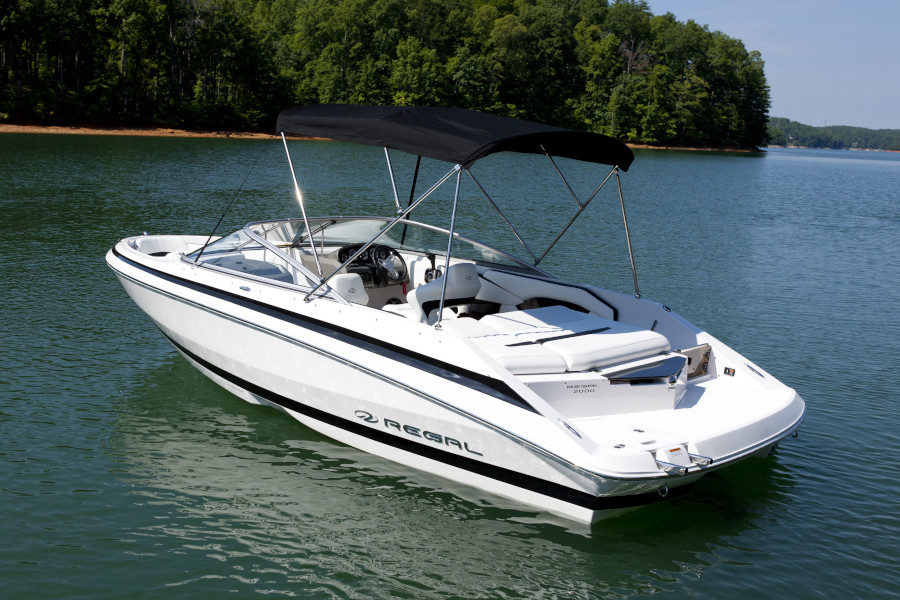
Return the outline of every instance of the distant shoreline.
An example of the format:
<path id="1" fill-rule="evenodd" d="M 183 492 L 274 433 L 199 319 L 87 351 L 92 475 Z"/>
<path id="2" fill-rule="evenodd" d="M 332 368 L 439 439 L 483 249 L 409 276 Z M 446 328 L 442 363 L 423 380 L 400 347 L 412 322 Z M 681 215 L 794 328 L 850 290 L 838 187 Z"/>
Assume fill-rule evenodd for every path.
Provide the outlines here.
<path id="1" fill-rule="evenodd" d="M 0 133 L 57 134 L 86 135 L 102 135 L 156 137 L 213 138 L 246 139 L 268 139 L 277 137 L 274 133 L 270 134 L 256 132 L 234 131 L 209 131 L 189 130 L 167 127 L 149 127 L 145 128 L 102 126 L 89 126 L 83 125 L 69 126 L 32 125 L 10 124 L 0 123 Z M 631 149 L 662 150 L 674 150 L 708 152 L 728 152 L 745 153 L 762 152 L 758 149 L 725 148 L 707 147 L 657 146 L 642 144 L 627 144 Z M 325 139 L 300 136 L 290 136 L 295 138 L 310 139 Z"/>
<path id="2" fill-rule="evenodd" d="M 91 135 L 141 136 L 150 137 L 187 137 L 210 138 L 258 139 L 275 138 L 274 134 L 234 131 L 203 131 L 187 130 L 168 127 L 156 127 L 138 128 L 103 126 L 63 126 L 0 124 L 0 133 L 64 134 Z"/>

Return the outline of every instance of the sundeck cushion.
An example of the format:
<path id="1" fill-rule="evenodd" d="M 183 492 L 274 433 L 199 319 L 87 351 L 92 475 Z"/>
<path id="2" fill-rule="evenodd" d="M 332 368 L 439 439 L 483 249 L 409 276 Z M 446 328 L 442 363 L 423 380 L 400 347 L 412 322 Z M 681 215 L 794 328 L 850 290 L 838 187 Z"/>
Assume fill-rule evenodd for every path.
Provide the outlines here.
<path id="1" fill-rule="evenodd" d="M 501 333 L 506 333 L 514 338 L 516 347 L 538 345 L 563 357 L 569 371 L 581 371 L 598 368 L 668 351 L 670 347 L 668 340 L 660 334 L 560 306 L 549 307 L 484 316 L 481 320 L 481 324 Z"/>
<path id="2" fill-rule="evenodd" d="M 475 319 L 468 317 L 444 320 L 441 325 L 444 330 L 471 339 L 484 351 L 512 373 L 520 374 L 561 373 L 566 372 L 567 366 L 565 360 L 557 353 L 538 344 L 518 344 L 515 336 L 499 332 Z"/>

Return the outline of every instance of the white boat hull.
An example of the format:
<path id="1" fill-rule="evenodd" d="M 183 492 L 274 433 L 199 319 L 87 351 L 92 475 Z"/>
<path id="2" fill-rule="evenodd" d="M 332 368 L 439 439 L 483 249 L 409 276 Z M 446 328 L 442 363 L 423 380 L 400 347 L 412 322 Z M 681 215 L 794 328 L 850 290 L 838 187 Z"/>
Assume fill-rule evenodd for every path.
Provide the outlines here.
<path id="1" fill-rule="evenodd" d="M 249 402 L 277 406 L 307 426 L 339 441 L 384 458 L 579 521 L 593 522 L 613 509 L 629 508 L 679 495 L 704 474 L 703 470 L 673 479 L 649 473 L 642 477 L 605 476 L 548 450 L 538 444 L 460 410 L 457 394 L 476 396 L 484 393 L 452 383 L 438 366 L 427 374 L 420 366 L 393 365 L 393 371 L 378 368 L 378 362 L 396 362 L 373 352 L 316 330 L 309 322 L 254 301 L 239 302 L 237 297 L 158 272 L 111 252 L 107 259 L 131 297 L 183 355 L 211 379 Z M 523 409 L 509 404 L 507 410 L 519 412 Z"/>

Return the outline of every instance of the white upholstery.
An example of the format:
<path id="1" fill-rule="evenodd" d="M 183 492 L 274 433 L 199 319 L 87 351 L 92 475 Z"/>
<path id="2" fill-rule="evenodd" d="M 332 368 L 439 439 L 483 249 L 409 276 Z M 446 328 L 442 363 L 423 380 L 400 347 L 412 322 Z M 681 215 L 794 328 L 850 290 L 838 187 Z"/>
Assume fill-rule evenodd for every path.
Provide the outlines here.
<path id="1" fill-rule="evenodd" d="M 526 300 L 534 298 L 545 298 L 573 303 L 584 308 L 594 314 L 610 319 L 614 316 L 612 309 L 586 290 L 576 286 L 561 284 L 489 269 L 483 275 L 484 279 L 502 288 L 515 296 Z"/>
<path id="2" fill-rule="evenodd" d="M 538 344 L 515 345 L 517 341 L 514 336 L 498 332 L 480 321 L 467 317 L 442 321 L 443 330 L 474 340 L 481 349 L 513 374 L 563 373 L 568 368 L 565 360 L 558 354 Z"/>
<path id="3" fill-rule="evenodd" d="M 467 317 L 443 321 L 444 330 L 470 339 L 513 374 L 541 374 L 586 371 L 661 353 L 670 350 L 668 340 L 660 334 L 559 306 L 489 315 L 477 320 Z"/>
<path id="4" fill-rule="evenodd" d="M 480 323 L 500 332 L 511 335 L 520 343 L 534 343 L 561 356 L 565 360 L 568 371 L 581 371 L 598 368 L 668 351 L 670 347 L 668 340 L 661 334 L 585 313 L 581 313 L 562 306 L 552 306 L 543 308 L 484 316 Z"/>
<path id="5" fill-rule="evenodd" d="M 482 301 L 495 303 L 504 306 L 508 306 L 514 309 L 518 305 L 524 302 L 524 299 L 517 296 L 489 281 L 482 279 L 480 288 L 477 295 L 477 299 Z"/>
<path id="6" fill-rule="evenodd" d="M 445 306 L 455 300 L 474 298 L 480 289 L 480 282 L 476 266 L 471 263 L 458 263 L 449 266 L 445 275 L 426 284 L 418 286 L 407 294 L 408 304 L 414 309 L 413 316 L 423 323 L 433 323 L 437 320 L 435 314 L 437 306 L 432 309 L 423 305 L 440 301 L 442 289 L 446 277 L 446 285 Z"/>
<path id="7" fill-rule="evenodd" d="M 345 299 L 353 303 L 367 305 L 369 298 L 360 275 L 356 273 L 336 274 L 329 282 L 330 287 Z"/>

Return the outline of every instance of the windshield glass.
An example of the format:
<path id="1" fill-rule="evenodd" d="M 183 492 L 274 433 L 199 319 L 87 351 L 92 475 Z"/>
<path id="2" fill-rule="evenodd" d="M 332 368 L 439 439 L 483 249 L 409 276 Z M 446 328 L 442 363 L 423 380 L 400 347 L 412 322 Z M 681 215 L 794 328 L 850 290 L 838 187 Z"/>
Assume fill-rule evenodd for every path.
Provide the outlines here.
<path id="1" fill-rule="evenodd" d="M 410 221 L 399 221 L 391 230 L 384 232 L 392 220 L 378 217 L 327 217 L 309 219 L 309 230 L 302 219 L 284 219 L 252 223 L 239 230 L 214 241 L 204 249 L 192 252 L 185 258 L 204 265 L 232 270 L 247 275 L 306 286 L 318 284 L 318 278 L 313 275 L 323 269 L 331 273 L 350 255 L 341 256 L 341 249 L 350 249 L 351 254 L 381 234 L 371 247 L 384 245 L 403 252 L 428 256 L 433 255 L 436 260 L 444 260 L 447 248 L 448 232 L 437 227 Z M 510 270 L 540 275 L 547 274 L 509 255 L 478 242 L 456 235 L 454 240 L 451 257 Z"/>
<path id="2" fill-rule="evenodd" d="M 321 252 L 336 247 L 365 243 L 374 238 L 390 224 L 391 220 L 384 218 L 346 217 L 310 218 L 310 228 L 315 246 Z M 426 255 L 446 256 L 449 231 L 413 221 L 401 221 L 377 240 L 374 245 L 387 245 L 400 250 Z M 535 273 L 540 271 L 505 253 L 473 240 L 455 235 L 452 251 L 452 257 Z M 249 226 L 273 243 L 309 249 L 310 236 L 301 220 L 296 219 L 289 221 L 257 223 Z M 286 237 L 286 232 L 295 232 L 289 243 Z"/>
<path id="3" fill-rule="evenodd" d="M 227 255 L 231 254 L 240 253 L 241 249 L 252 244 L 259 245 L 247 235 L 242 229 L 212 242 L 203 249 L 199 249 L 189 254 L 188 257 L 195 258 L 202 252 L 202 258 L 207 261 Z"/>
<path id="4" fill-rule="evenodd" d="M 307 283 L 307 278 L 281 254 L 259 243 L 244 228 L 210 243 L 205 249 L 195 251 L 187 255 L 187 260 L 196 260 L 199 256 L 199 262 L 204 265 L 227 269 L 247 275 L 278 281 L 284 283 Z M 281 221 L 266 224 L 269 235 L 275 238 L 290 239 L 290 222 Z"/>

